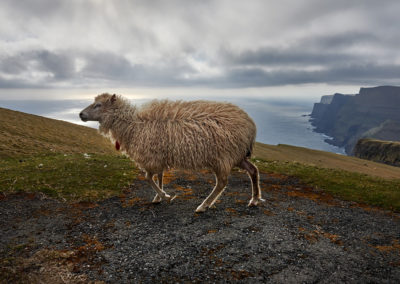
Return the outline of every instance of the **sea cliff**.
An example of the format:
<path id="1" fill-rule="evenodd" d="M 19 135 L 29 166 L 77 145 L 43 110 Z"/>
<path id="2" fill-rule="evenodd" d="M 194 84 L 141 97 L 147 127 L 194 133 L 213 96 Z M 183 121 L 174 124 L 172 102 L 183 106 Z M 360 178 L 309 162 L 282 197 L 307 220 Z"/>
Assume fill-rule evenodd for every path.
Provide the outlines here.
<path id="1" fill-rule="evenodd" d="M 328 135 L 333 138 L 325 140 L 330 144 L 345 148 L 347 154 L 353 155 L 354 146 L 360 138 L 374 138 L 383 140 L 400 141 L 400 87 L 392 86 L 381 86 L 370 88 L 361 88 L 358 94 L 350 95 L 337 93 L 332 96 L 323 96 L 320 103 L 316 103 L 311 114 L 311 123 L 315 127 L 314 131 Z"/>
<path id="2" fill-rule="evenodd" d="M 359 158 L 365 159 L 390 165 L 400 167 L 400 142 L 385 141 L 370 139 L 360 139 L 357 143 L 354 149 L 354 155 Z"/>

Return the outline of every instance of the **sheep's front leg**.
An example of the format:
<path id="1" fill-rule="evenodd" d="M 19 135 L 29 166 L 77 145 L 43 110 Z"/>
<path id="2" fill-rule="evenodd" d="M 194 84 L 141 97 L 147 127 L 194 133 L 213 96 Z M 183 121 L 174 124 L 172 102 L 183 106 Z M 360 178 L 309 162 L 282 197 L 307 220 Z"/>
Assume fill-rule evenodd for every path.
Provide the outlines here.
<path id="1" fill-rule="evenodd" d="M 158 181 L 158 185 L 161 190 L 163 190 L 163 172 L 157 174 Z M 157 192 L 156 194 L 152 202 L 152 203 L 156 204 L 160 203 L 162 199 L 161 198 L 158 194 Z"/>
<path id="2" fill-rule="evenodd" d="M 169 195 L 156 184 L 153 179 L 154 174 L 152 173 L 147 172 L 146 174 L 146 178 L 150 184 L 152 188 L 156 191 L 157 195 L 163 200 L 172 201 L 175 197 L 176 196 L 172 197 Z"/>

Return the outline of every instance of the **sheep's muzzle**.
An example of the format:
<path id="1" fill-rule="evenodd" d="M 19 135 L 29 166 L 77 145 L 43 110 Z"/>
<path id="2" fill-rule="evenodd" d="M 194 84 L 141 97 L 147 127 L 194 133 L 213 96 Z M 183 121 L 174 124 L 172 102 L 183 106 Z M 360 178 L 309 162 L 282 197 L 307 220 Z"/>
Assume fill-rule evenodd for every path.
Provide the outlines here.
<path id="1" fill-rule="evenodd" d="M 79 117 L 80 117 L 82 121 L 86 122 L 88 119 L 88 117 L 86 113 L 82 112 L 80 112 Z"/>

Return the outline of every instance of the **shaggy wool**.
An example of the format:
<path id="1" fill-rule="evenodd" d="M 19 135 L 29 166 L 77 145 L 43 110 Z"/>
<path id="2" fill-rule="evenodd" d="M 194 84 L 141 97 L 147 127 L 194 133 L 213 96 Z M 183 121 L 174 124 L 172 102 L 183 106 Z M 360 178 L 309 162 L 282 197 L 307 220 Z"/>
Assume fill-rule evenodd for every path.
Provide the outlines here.
<path id="1" fill-rule="evenodd" d="M 230 103 L 207 101 L 182 101 L 154 100 L 138 108 L 120 96 L 112 96 L 108 94 L 103 94 L 96 97 L 95 103 L 103 103 L 103 112 L 100 119 L 100 131 L 108 136 L 114 141 L 118 141 L 121 149 L 142 168 L 149 172 L 158 173 L 170 168 L 181 169 L 202 169 L 207 168 L 212 170 L 216 173 L 229 174 L 232 168 L 251 155 L 256 135 L 256 128 L 255 124 L 248 114 L 238 107 Z"/>

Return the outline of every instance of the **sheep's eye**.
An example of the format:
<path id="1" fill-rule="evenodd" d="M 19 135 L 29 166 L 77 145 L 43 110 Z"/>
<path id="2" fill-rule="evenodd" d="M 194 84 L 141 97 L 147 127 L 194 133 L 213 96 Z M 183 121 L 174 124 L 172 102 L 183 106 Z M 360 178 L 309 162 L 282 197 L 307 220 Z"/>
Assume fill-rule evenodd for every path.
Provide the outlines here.
<path id="1" fill-rule="evenodd" d="M 95 109 L 100 107 L 101 105 L 101 103 L 96 103 L 94 106 Z"/>

